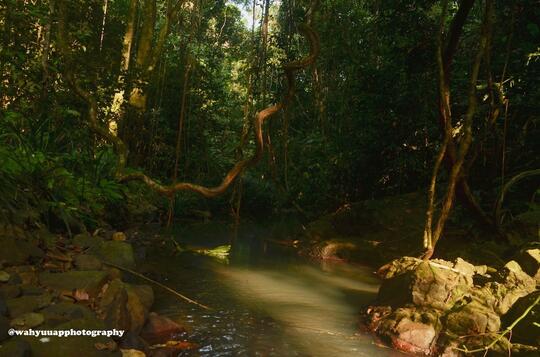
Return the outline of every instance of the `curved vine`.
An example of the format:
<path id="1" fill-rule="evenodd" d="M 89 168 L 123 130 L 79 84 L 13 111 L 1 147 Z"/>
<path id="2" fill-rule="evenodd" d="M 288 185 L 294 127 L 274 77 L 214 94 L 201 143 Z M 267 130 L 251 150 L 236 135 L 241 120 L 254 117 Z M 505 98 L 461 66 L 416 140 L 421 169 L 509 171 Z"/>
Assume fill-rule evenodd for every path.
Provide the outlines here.
<path id="1" fill-rule="evenodd" d="M 309 43 L 309 54 L 304 58 L 284 64 L 284 73 L 287 83 L 287 89 L 281 101 L 260 111 L 255 117 L 253 126 L 256 142 L 255 152 L 251 157 L 237 162 L 229 171 L 218 186 L 209 187 L 187 182 L 174 183 L 170 185 L 163 185 L 152 178 L 141 172 L 125 174 L 125 169 L 127 161 L 128 150 L 122 139 L 114 135 L 106 128 L 99 124 L 98 115 L 98 105 L 96 100 L 89 92 L 82 88 L 75 78 L 72 70 L 66 36 L 65 21 L 65 4 L 62 0 L 58 23 L 59 43 L 60 51 L 68 63 L 64 72 L 68 83 L 74 91 L 88 106 L 88 120 L 90 129 L 103 138 L 113 144 L 115 150 L 118 156 L 115 175 L 118 181 L 122 182 L 133 181 L 141 181 L 154 190 L 164 195 L 170 196 L 179 191 L 192 191 L 209 198 L 218 196 L 224 193 L 240 174 L 247 168 L 259 162 L 264 152 L 263 125 L 265 121 L 290 104 L 294 98 L 295 88 L 295 72 L 306 68 L 314 63 L 320 51 L 320 43 L 318 35 L 311 26 L 318 1 L 314 0 L 307 14 L 306 23 L 299 25 L 299 31 Z"/>
<path id="2" fill-rule="evenodd" d="M 522 172 L 511 179 L 503 186 L 500 192 L 495 205 L 494 213 L 495 223 L 500 227 L 502 223 L 502 213 L 501 213 L 503 201 L 504 201 L 506 194 L 511 187 L 522 180 L 528 177 L 540 175 L 540 169 L 533 169 L 535 170 L 530 170 Z"/>

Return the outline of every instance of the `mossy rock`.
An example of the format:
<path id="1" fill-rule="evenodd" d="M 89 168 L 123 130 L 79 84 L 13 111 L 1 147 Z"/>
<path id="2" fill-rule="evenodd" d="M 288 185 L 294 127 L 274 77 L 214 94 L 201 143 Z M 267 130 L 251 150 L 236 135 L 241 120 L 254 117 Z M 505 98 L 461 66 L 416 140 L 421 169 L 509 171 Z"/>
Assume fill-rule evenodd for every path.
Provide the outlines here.
<path id="1" fill-rule="evenodd" d="M 106 263 L 110 263 L 118 265 L 127 268 L 131 269 L 135 268 L 135 258 L 133 248 L 129 243 L 118 241 L 107 241 L 102 244 L 97 255 Z"/>
<path id="2" fill-rule="evenodd" d="M 71 292 L 75 290 L 80 290 L 88 293 L 90 297 L 96 297 L 100 291 L 102 287 L 108 280 L 108 276 L 106 272 L 102 271 L 67 271 L 69 272 L 57 273 L 44 272 L 39 275 L 39 281 L 44 286 L 59 292 Z"/>

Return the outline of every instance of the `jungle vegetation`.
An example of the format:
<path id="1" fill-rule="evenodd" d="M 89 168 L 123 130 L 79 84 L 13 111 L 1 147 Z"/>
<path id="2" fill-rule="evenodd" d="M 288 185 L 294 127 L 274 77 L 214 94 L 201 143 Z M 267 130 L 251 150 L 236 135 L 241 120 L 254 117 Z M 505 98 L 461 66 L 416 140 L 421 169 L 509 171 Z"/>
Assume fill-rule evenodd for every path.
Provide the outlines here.
<path id="1" fill-rule="evenodd" d="M 415 191 L 426 191 L 425 257 L 430 257 L 448 219 L 460 219 L 505 241 L 504 224 L 522 212 L 538 214 L 538 170 L 540 166 L 540 7 L 535 0 L 422 0 L 418 1 L 340 0 L 0 0 L 0 219 L 31 227 L 44 225 L 53 230 L 94 229 L 104 223 L 126 225 L 133 211 L 147 205 L 158 207 L 154 219 L 166 223 L 197 209 L 230 216 L 232 221 L 294 211 L 310 219 L 351 202 Z"/>

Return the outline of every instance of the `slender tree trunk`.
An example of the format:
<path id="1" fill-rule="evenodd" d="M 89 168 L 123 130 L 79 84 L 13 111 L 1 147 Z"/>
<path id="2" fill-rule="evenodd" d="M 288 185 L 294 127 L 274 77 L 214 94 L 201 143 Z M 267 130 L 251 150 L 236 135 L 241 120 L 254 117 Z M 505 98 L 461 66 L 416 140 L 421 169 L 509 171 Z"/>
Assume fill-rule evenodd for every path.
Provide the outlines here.
<path id="1" fill-rule="evenodd" d="M 189 54 L 186 54 L 186 63 L 183 82 L 180 112 L 179 117 L 177 135 L 176 141 L 175 162 L 172 180 L 173 184 L 176 184 L 178 177 L 178 173 L 180 160 L 182 140 L 183 131 L 185 114 L 186 110 L 186 101 L 188 94 L 188 87 L 191 69 L 191 62 L 189 58 Z M 168 226 L 172 225 L 174 210 L 174 200 L 175 202 L 174 196 L 170 198 L 169 207 L 168 222 Z"/>
<path id="2" fill-rule="evenodd" d="M 431 227 L 434 210 L 435 185 L 438 168 L 446 152 L 454 129 L 451 124 L 452 120 L 450 108 L 450 86 L 449 77 L 446 72 L 447 68 L 444 64 L 442 52 L 442 40 L 439 40 L 439 53 L 438 57 L 440 90 L 440 100 L 445 123 L 445 138 L 437 159 L 430 186 L 426 224 L 424 232 L 424 247 L 426 251 L 424 258 L 429 260 L 433 253 L 436 245 L 442 234 L 453 204 L 457 186 L 463 174 L 463 167 L 472 142 L 472 125 L 477 106 L 476 89 L 480 68 L 491 31 L 493 8 L 492 0 L 486 0 L 486 7 L 478 49 L 472 68 L 469 85 L 468 106 L 462 129 L 462 134 L 459 144 L 456 159 L 451 168 L 446 191 L 434 231 Z M 441 37 L 444 24 L 444 17 L 446 12 L 448 1 L 445 1 L 441 21 Z"/>

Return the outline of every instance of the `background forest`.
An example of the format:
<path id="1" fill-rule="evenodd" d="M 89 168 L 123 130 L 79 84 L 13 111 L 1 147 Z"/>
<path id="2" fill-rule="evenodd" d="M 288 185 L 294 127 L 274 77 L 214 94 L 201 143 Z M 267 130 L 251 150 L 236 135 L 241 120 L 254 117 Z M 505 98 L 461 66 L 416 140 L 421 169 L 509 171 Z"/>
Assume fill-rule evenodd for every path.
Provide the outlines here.
<path id="1" fill-rule="evenodd" d="M 298 0 L 269 1 L 98 0 L 2 0 L 0 7 L 0 204 L 3 219 L 31 225 L 41 221 L 53 229 L 95 228 L 105 220 L 120 226 L 152 206 L 158 207 L 153 219 L 162 221 L 198 210 L 220 215 L 263 217 L 273 213 L 297 211 L 311 218 L 351 202 L 427 189 L 435 161 L 443 143 L 444 127 L 440 123 L 437 53 L 441 14 L 444 36 L 451 36 L 460 8 L 470 6 L 459 34 L 448 83 L 451 97 L 454 136 L 458 141 L 468 106 L 471 71 L 485 22 L 485 4 L 480 1 L 365 1 L 321 0 L 314 14 L 312 26 L 320 38 L 320 52 L 315 64 L 297 74 L 294 102 L 267 122 L 264 129 L 265 153 L 262 162 L 246 171 L 225 195 L 211 200 L 194 193 L 180 192 L 174 200 L 158 195 L 139 182 L 119 183 L 115 178 L 118 152 L 105 137 L 96 135 L 89 124 L 89 100 L 75 90 L 78 86 L 96 102 L 98 123 L 122 139 L 129 149 L 127 172 L 142 172 L 165 184 L 184 181 L 213 186 L 219 183 L 236 161 L 253 153 L 255 141 L 250 128 L 257 112 L 280 100 L 285 87 L 282 64 L 305 55 L 308 45 L 297 30 L 311 4 Z M 491 29 L 475 85 L 477 105 L 471 127 L 473 139 L 461 172 L 482 209 L 490 214 L 501 188 L 514 175 L 540 167 L 539 65 L 540 7 L 533 1 L 492 1 Z M 502 217 L 538 209 L 534 184 L 521 183 L 513 187 Z M 439 170 L 439 183 L 448 181 L 446 170 Z"/>

